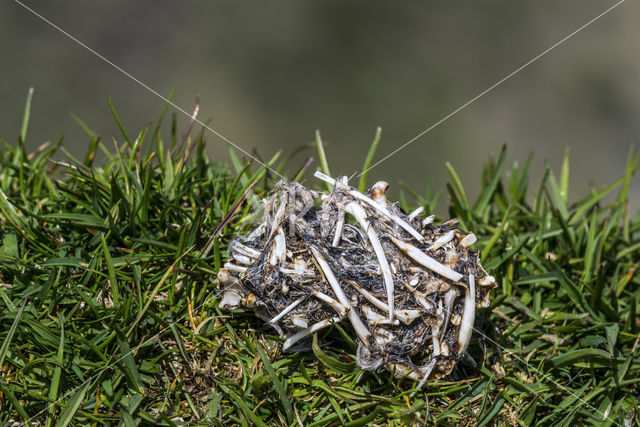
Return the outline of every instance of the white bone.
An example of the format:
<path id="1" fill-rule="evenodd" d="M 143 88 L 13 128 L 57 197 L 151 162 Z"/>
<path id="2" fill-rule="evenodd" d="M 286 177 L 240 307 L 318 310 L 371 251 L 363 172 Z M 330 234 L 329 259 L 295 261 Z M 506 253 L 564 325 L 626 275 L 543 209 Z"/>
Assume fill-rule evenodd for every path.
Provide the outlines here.
<path id="1" fill-rule="evenodd" d="M 395 369 L 396 376 L 405 377 L 412 379 L 417 381 L 421 379 L 421 375 L 415 370 L 409 368 L 402 364 L 396 363 L 387 363 L 386 367 L 389 371 L 393 372 Z"/>
<path id="2" fill-rule="evenodd" d="M 469 285 L 465 292 L 464 310 L 458 338 L 458 343 L 460 347 L 458 353 L 461 354 L 465 352 L 468 346 L 471 336 L 473 328 L 475 313 L 475 281 L 474 277 L 471 273 L 469 276 Z"/>
<path id="3" fill-rule="evenodd" d="M 388 182 L 383 181 L 379 181 L 374 184 L 371 188 L 371 198 L 385 208 L 387 207 L 386 191 L 388 190 L 389 186 Z"/>
<path id="4" fill-rule="evenodd" d="M 237 262 L 248 265 L 252 264 L 254 261 L 248 257 L 247 256 L 236 253 L 232 253 L 231 255 Z"/>
<path id="5" fill-rule="evenodd" d="M 449 357 L 449 349 L 447 344 L 443 341 L 440 346 L 440 351 L 443 357 Z"/>
<path id="6" fill-rule="evenodd" d="M 344 216 L 344 212 L 341 212 L 338 220 L 336 226 L 336 228 L 333 239 L 332 244 L 333 247 L 337 247 L 339 245 L 343 230 L 344 226 L 345 219 Z"/>
<path id="7" fill-rule="evenodd" d="M 238 266 L 234 264 L 227 262 L 224 264 L 224 268 L 230 272 L 243 273 L 247 270 L 247 267 Z"/>
<path id="8" fill-rule="evenodd" d="M 371 244 L 380 266 L 387 295 L 387 303 L 389 307 L 389 321 L 393 320 L 394 304 L 394 288 L 393 277 L 385 254 L 376 232 L 367 219 L 366 213 L 362 207 L 355 202 L 349 202 L 345 208 L 347 212 L 354 216 L 360 225 L 362 229 L 366 231 Z"/>
<path id="9" fill-rule="evenodd" d="M 484 286 L 490 286 L 496 283 L 495 280 L 496 279 L 492 276 L 490 276 L 488 275 L 484 277 L 479 281 L 479 285 Z"/>
<path id="10" fill-rule="evenodd" d="M 230 273 L 228 269 L 224 268 L 221 268 L 218 272 L 217 276 L 218 282 L 221 285 L 225 287 L 232 285 L 238 282 L 238 281 L 237 277 L 236 277 Z"/>
<path id="11" fill-rule="evenodd" d="M 304 299 L 305 298 L 301 298 L 297 300 L 296 300 L 285 308 L 277 315 L 270 320 L 269 319 L 269 323 L 274 324 L 278 322 L 280 320 L 300 304 Z"/>
<path id="12" fill-rule="evenodd" d="M 399 326 L 400 323 L 398 319 L 391 321 L 387 318 L 384 317 L 377 313 L 371 308 L 368 306 L 362 306 L 361 310 L 365 315 L 369 324 L 376 326 L 377 325 L 386 325 Z M 377 332 L 380 333 L 381 329 Z"/>
<path id="13" fill-rule="evenodd" d="M 435 215 L 431 215 L 427 217 L 422 221 L 422 226 L 425 227 L 433 222 L 435 218 Z"/>
<path id="14" fill-rule="evenodd" d="M 360 286 L 354 281 L 350 281 L 354 288 L 360 293 L 370 302 L 379 309 L 384 311 L 389 312 L 389 308 L 388 305 L 381 301 L 368 291 Z M 401 310 L 395 309 L 394 314 L 399 320 L 408 325 L 414 320 L 422 315 L 422 312 L 419 310 Z"/>
<path id="15" fill-rule="evenodd" d="M 357 282 L 353 281 L 349 281 L 357 291 L 361 293 L 368 301 L 378 308 L 387 312 L 389 311 L 388 305 L 381 301 L 372 294 L 367 290 L 361 287 Z"/>
<path id="16" fill-rule="evenodd" d="M 292 324 L 303 329 L 308 327 L 308 320 L 301 315 L 295 315 L 291 317 L 291 320 Z"/>
<path id="17" fill-rule="evenodd" d="M 279 267 L 279 271 L 286 274 L 293 275 L 308 277 L 312 277 L 316 275 L 315 274 L 314 272 L 310 270 L 290 269 L 289 268 Z"/>
<path id="18" fill-rule="evenodd" d="M 239 292 L 233 289 L 231 289 L 224 292 L 221 302 L 219 304 L 219 308 L 227 310 L 232 310 L 240 307 L 242 299 L 242 297 Z"/>
<path id="19" fill-rule="evenodd" d="M 289 337 L 283 344 L 283 350 L 286 350 L 292 346 L 292 345 L 311 334 L 331 325 L 331 324 L 340 322 L 343 319 L 339 317 L 333 317 L 319 322 L 307 328 L 297 332 Z"/>
<path id="20" fill-rule="evenodd" d="M 456 272 L 450 268 L 438 262 L 411 244 L 398 239 L 391 235 L 389 237 L 395 245 L 415 261 L 435 272 L 457 283 L 463 277 L 462 274 Z"/>
<path id="21" fill-rule="evenodd" d="M 409 283 L 405 283 L 405 285 L 414 295 L 417 303 L 427 310 L 431 310 L 436 307 L 427 300 L 425 294 L 416 290 L 415 287 L 419 282 L 417 278 L 415 278 Z"/>
<path id="22" fill-rule="evenodd" d="M 424 211 L 424 207 L 420 206 L 408 215 L 408 220 L 411 221 L 414 219 Z"/>
<path id="23" fill-rule="evenodd" d="M 467 248 L 469 247 L 477 241 L 477 237 L 472 233 L 470 233 L 461 239 L 460 244 L 462 247 Z"/>
<path id="24" fill-rule="evenodd" d="M 330 305 L 341 317 L 345 316 L 347 312 L 347 308 L 343 305 L 334 299 L 327 295 L 319 291 L 315 290 L 311 294 L 320 300 Z"/>
<path id="25" fill-rule="evenodd" d="M 243 255 L 247 256 L 247 257 L 255 259 L 259 258 L 261 254 L 259 251 L 248 246 L 238 242 L 233 242 L 231 246 L 231 251 L 236 251 Z"/>
<path id="26" fill-rule="evenodd" d="M 454 237 L 454 232 L 455 231 L 451 230 L 434 241 L 434 243 L 428 249 L 433 250 L 441 247 L 450 242 Z"/>
<path id="27" fill-rule="evenodd" d="M 352 196 L 363 201 L 380 213 L 386 216 L 408 232 L 419 241 L 423 241 L 425 238 L 408 223 L 387 209 L 387 207 L 382 205 L 359 192 L 346 186 L 339 185 L 343 188 Z M 331 184 L 336 185 L 336 180 L 318 171 L 313 175 L 322 180 Z"/>
<path id="28" fill-rule="evenodd" d="M 356 332 L 365 346 L 369 347 L 368 340 L 371 334 L 352 308 L 350 303 L 329 265 L 322 255 L 313 247 L 309 245 L 309 248 L 316 260 L 319 266 L 333 290 L 340 303 L 348 309 L 348 317 L 352 324 Z"/>

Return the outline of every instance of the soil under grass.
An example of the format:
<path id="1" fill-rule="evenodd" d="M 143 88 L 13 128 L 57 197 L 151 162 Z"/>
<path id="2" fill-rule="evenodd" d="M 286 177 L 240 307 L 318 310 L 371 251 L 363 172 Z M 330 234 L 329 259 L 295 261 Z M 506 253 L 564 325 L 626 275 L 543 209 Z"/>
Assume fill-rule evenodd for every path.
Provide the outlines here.
<path id="1" fill-rule="evenodd" d="M 24 147 L 28 113 L 17 144 L 5 143 L 0 155 L 0 421 L 39 425 L 134 424 L 348 425 L 438 423 L 442 425 L 531 424 L 564 425 L 639 425 L 640 344 L 638 308 L 640 301 L 640 216 L 629 211 L 627 197 L 631 178 L 638 168 L 640 157 L 631 152 L 623 177 L 608 186 L 593 190 L 576 202 L 568 203 L 568 158 L 558 177 L 549 169 L 541 183 L 528 183 L 529 161 L 507 168 L 504 153 L 487 161 L 478 198 L 471 202 L 450 164 L 449 213 L 439 219 L 460 218 L 460 227 L 479 236 L 475 245 L 488 272 L 498 280 L 490 308 L 479 311 L 467 358 L 460 361 L 449 376 L 416 390 L 414 380 L 395 380 L 388 372 L 363 372 L 355 365 L 353 334 L 337 325 L 316 335 L 305 353 L 283 353 L 275 332 L 248 312 L 222 312 L 217 308 L 221 292 L 215 280 L 233 235 L 250 230 L 257 200 L 265 196 L 280 177 L 263 166 L 231 154 L 232 165 L 221 164 L 206 157 L 204 135 L 179 131 L 175 116 L 163 129 L 164 110 L 157 124 L 132 136 L 123 133 L 114 144 L 105 142 L 86 127 L 90 147 L 82 160 L 63 151 L 61 140 L 28 154 Z M 406 212 L 423 205 L 427 216 L 432 213 L 437 197 L 405 190 L 397 201 Z M 291 159 L 277 155 L 265 162 L 278 173 L 299 179 L 306 176 Z M 377 141 L 366 161 L 371 165 Z M 329 168 L 321 150 L 323 170 Z M 94 161 L 99 152 L 106 160 Z"/>

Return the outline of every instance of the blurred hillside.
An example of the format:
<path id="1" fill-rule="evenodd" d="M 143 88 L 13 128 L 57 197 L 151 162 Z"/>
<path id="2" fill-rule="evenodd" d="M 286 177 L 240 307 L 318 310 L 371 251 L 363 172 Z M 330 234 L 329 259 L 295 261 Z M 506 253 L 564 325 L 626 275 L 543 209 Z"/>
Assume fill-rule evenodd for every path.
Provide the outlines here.
<path id="1" fill-rule="evenodd" d="M 360 168 L 376 126 L 383 126 L 383 136 L 377 159 L 395 149 L 613 4 L 596 0 L 556 2 L 463 1 L 454 3 L 392 2 L 285 1 L 245 4 L 212 1 L 79 1 L 54 2 L 25 0 L 26 4 L 163 95 L 175 89 L 175 103 L 191 111 L 196 89 L 202 101 L 200 119 L 210 119 L 212 127 L 239 145 L 268 157 L 281 148 L 287 153 L 312 140 L 315 129 L 322 129 L 333 174 L 351 174 Z M 440 187 L 447 179 L 444 162 L 450 160 L 473 195 L 486 154 L 497 153 L 504 142 L 509 146 L 509 159 L 524 161 L 529 152 L 534 152 L 534 182 L 541 178 L 545 160 L 558 169 L 566 146 L 571 147 L 572 189 L 583 195 L 590 183 L 603 184 L 621 175 L 630 144 L 637 143 L 640 135 L 640 53 L 638 49 L 640 4 L 630 0 L 370 172 L 370 179 L 385 179 L 394 185 L 403 180 L 421 192 L 429 181 Z M 118 135 L 105 98 L 110 95 L 127 129 L 134 133 L 158 116 L 164 102 L 15 3 L 10 1 L 0 3 L 0 50 L 2 58 L 0 94 L 0 137 L 13 143 L 18 133 L 27 87 L 36 87 L 28 144 L 32 147 L 65 134 L 65 147 L 73 153 L 82 153 L 87 139 L 68 113 L 73 111 L 102 136 Z M 208 135 L 210 154 L 224 160 L 227 147 L 216 135 Z M 640 208 L 640 181 L 634 180 L 633 207 Z M 293 163 L 303 162 L 304 152 Z"/>

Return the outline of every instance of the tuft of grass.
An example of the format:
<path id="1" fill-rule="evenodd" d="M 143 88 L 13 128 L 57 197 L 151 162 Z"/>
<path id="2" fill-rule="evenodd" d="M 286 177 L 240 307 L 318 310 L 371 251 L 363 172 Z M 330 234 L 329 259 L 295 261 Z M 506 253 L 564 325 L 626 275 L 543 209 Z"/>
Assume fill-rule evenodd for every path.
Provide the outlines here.
<path id="1" fill-rule="evenodd" d="M 232 168 L 207 158 L 203 133 L 190 137 L 191 127 L 179 134 L 176 117 L 172 117 L 168 138 L 163 138 L 164 109 L 156 126 L 129 136 L 111 104 L 120 135 L 108 146 L 79 119 L 90 140 L 85 158 L 59 160 L 60 141 L 27 154 L 24 143 L 29 113 L 30 95 L 20 138 L 15 145 L 5 143 L 0 162 L 0 421 L 51 425 L 122 424 L 289 425 L 421 425 L 426 422 L 447 425 L 471 424 L 638 425 L 640 362 L 638 305 L 640 301 L 640 217 L 628 211 L 629 182 L 639 167 L 640 157 L 631 150 L 623 177 L 572 202 L 568 193 L 569 155 L 565 156 L 559 181 L 550 167 L 539 185 L 528 182 L 529 159 L 523 164 L 505 165 L 505 151 L 487 162 L 481 178 L 482 188 L 475 201 L 467 195 L 453 165 L 446 164 L 453 181 L 448 187 L 450 216 L 460 218 L 464 228 L 475 232 L 485 268 L 499 280 L 489 309 L 479 311 L 468 355 L 444 381 L 427 383 L 420 391 L 411 380 L 396 380 L 385 372 L 362 372 L 354 362 L 355 343 L 339 325 L 314 336 L 307 353 L 281 353 L 274 332 L 249 313 L 218 311 L 221 290 L 215 280 L 231 237 L 247 231 L 254 218 L 253 206 L 279 179 L 266 168 L 232 154 Z M 430 215 L 440 194 L 429 190 L 423 195 L 405 187 L 398 201 L 408 211 L 421 204 Z M 264 163 L 283 173 L 290 158 L 280 160 L 278 154 Z M 377 133 L 364 166 L 372 163 L 379 137 Z M 329 169 L 318 133 L 318 148 L 323 170 Z M 310 164 L 306 161 L 289 175 L 297 178 Z M 93 165 L 98 151 L 107 158 L 101 165 Z"/>

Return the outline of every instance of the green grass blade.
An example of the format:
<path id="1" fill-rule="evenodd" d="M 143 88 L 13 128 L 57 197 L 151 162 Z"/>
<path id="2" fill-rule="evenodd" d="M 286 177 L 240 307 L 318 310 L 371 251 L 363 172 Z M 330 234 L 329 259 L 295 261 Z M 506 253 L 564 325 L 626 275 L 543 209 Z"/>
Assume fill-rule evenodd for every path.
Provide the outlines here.
<path id="1" fill-rule="evenodd" d="M 6 355 L 8 351 L 9 347 L 21 318 L 29 298 L 25 298 L 22 303 L 10 328 L 0 350 L 0 367 L 2 366 Z"/>
<path id="2" fill-rule="evenodd" d="M 331 176 L 326 155 L 324 148 L 324 144 L 321 137 L 320 131 L 318 129 L 315 134 L 316 140 L 316 145 L 318 152 L 322 172 L 327 175 Z M 328 191 L 331 191 L 332 187 L 329 183 L 325 183 L 325 186 Z"/>
<path id="3" fill-rule="evenodd" d="M 368 151 L 365 161 L 363 165 L 362 172 L 359 182 L 359 191 L 363 193 L 366 189 L 366 185 L 368 174 L 376 152 L 381 136 L 382 127 L 378 127 L 373 140 Z"/>
<path id="4" fill-rule="evenodd" d="M 32 98 L 34 92 L 34 88 L 30 86 L 28 93 L 24 111 L 20 134 L 20 139 L 23 143 L 26 139 L 26 138 L 30 117 Z"/>
<path id="5" fill-rule="evenodd" d="M 65 427 L 70 424 L 81 405 L 90 386 L 89 381 L 86 381 L 82 387 L 74 393 L 74 394 L 69 400 L 65 409 L 58 420 L 57 419 L 56 427 Z"/>
<path id="6" fill-rule="evenodd" d="M 113 117 L 125 140 L 128 144 L 131 148 L 133 145 L 132 141 L 126 131 L 117 113 L 110 97 L 107 97 L 109 106 Z"/>
<path id="7" fill-rule="evenodd" d="M 470 207 L 467 196 L 461 181 L 450 162 L 446 162 L 446 168 L 453 182 L 453 185 L 459 198 L 461 202 L 462 207 L 464 208 L 466 212 L 470 212 Z"/>
<path id="8" fill-rule="evenodd" d="M 499 157 L 497 165 L 493 176 L 491 180 L 487 186 L 483 189 L 481 194 L 478 199 L 473 209 L 474 213 L 479 216 L 483 212 L 490 201 L 500 180 L 504 163 L 506 156 L 506 145 L 503 145 Z"/>
<path id="9" fill-rule="evenodd" d="M 481 258 L 483 262 L 490 252 L 493 247 L 507 227 L 509 215 L 511 211 L 511 206 L 509 206 L 505 212 L 499 226 L 498 226 L 493 234 L 487 243 L 484 247 L 482 251 Z"/>
<path id="10" fill-rule="evenodd" d="M 289 423 L 293 422 L 294 418 L 292 406 L 282 383 L 274 369 L 267 355 L 258 341 L 255 345 L 257 352 L 271 380 L 276 392 L 279 396 L 285 410 L 286 416 Z"/>
<path id="11" fill-rule="evenodd" d="M 565 155 L 564 155 L 561 173 L 560 190 L 560 195 L 565 203 L 566 203 L 568 199 L 569 183 L 569 148 L 567 147 L 565 151 Z"/>
<path id="12" fill-rule="evenodd" d="M 119 304 L 120 300 L 120 296 L 118 283 L 114 267 L 112 258 L 105 239 L 103 234 L 101 232 L 100 238 L 103 254 L 107 268 L 109 279 L 111 294 L 112 295 L 114 304 Z"/>
<path id="13" fill-rule="evenodd" d="M 56 364 L 53 375 L 48 396 L 51 401 L 56 401 L 62 373 L 62 367 L 64 363 L 63 357 L 64 355 L 64 343 L 65 339 L 64 332 L 64 319 L 61 314 L 59 318 L 61 331 L 60 336 L 60 344 L 58 348 Z M 55 405 L 49 405 L 48 412 L 49 417 L 54 417 L 53 416 L 55 412 Z M 50 418 L 47 421 L 47 426 L 51 425 L 52 419 Z"/>

